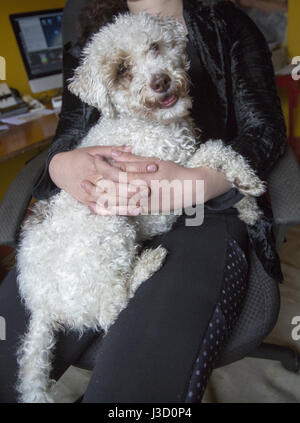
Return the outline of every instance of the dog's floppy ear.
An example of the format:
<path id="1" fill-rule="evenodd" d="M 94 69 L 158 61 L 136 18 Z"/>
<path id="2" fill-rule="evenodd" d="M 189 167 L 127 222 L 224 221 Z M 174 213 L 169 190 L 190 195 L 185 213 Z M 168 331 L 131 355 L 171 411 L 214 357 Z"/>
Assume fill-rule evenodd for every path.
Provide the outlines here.
<path id="1" fill-rule="evenodd" d="M 99 53 L 95 47 L 95 36 L 85 48 L 83 52 L 81 63 L 75 70 L 73 77 L 68 80 L 68 87 L 71 92 L 79 97 L 84 102 L 99 109 L 104 116 L 112 118 L 115 114 L 115 110 L 111 101 L 110 97 L 101 77 L 101 70 Z"/>

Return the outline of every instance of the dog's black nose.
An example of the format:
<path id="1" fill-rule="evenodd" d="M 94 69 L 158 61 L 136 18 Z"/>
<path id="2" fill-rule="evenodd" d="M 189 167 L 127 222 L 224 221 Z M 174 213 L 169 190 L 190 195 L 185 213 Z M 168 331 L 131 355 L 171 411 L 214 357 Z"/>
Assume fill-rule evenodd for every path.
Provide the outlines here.
<path id="1" fill-rule="evenodd" d="M 170 87 L 171 80 L 169 76 L 166 74 L 157 74 L 153 75 L 150 85 L 151 89 L 156 92 L 159 93 L 163 93 L 167 92 Z"/>

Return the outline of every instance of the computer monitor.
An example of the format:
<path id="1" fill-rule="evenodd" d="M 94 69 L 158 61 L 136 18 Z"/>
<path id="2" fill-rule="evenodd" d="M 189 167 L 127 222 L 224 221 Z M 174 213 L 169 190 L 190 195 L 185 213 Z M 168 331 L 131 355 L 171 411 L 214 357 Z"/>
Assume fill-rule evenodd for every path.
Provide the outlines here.
<path id="1" fill-rule="evenodd" d="M 11 14 L 10 19 L 25 67 L 32 92 L 35 93 L 51 89 L 62 87 L 62 23 L 63 9 L 52 9 L 27 13 Z"/>

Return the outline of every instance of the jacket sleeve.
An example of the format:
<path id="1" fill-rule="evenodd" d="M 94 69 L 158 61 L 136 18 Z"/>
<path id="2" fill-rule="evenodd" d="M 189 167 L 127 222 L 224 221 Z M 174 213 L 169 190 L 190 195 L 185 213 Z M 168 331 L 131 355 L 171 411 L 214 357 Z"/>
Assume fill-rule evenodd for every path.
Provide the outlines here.
<path id="1" fill-rule="evenodd" d="M 64 46 L 63 53 L 63 83 L 62 108 L 59 121 L 55 135 L 49 148 L 44 168 L 33 188 L 33 195 L 37 200 L 47 198 L 57 193 L 59 189 L 50 178 L 48 169 L 50 161 L 55 154 L 71 150 L 77 146 L 84 135 L 85 131 L 85 104 L 81 102 L 79 98 L 71 93 L 67 87 L 67 81 L 72 75 L 74 69 L 78 66 L 80 53 L 79 48 L 72 47 L 70 43 Z"/>
<path id="2" fill-rule="evenodd" d="M 266 180 L 273 166 L 284 152 L 286 144 L 286 127 L 276 87 L 275 78 L 270 51 L 264 37 L 251 19 L 242 11 L 230 2 L 223 1 L 214 7 L 222 8 L 222 14 L 228 30 L 230 50 L 229 55 L 231 74 L 232 95 L 237 125 L 237 136 L 229 140 L 209 140 L 200 147 L 203 161 L 209 166 L 222 171 L 226 174 L 228 180 L 244 195 L 259 196 L 263 194 L 266 189 Z"/>

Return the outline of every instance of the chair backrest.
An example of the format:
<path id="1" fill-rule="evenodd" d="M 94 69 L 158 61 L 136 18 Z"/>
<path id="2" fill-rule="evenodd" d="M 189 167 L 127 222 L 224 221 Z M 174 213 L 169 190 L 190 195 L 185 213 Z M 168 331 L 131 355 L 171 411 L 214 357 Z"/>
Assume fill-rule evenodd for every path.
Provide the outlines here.
<path id="1" fill-rule="evenodd" d="M 249 289 L 245 301 L 244 307 L 237 324 L 227 345 L 224 350 L 217 366 L 224 365 L 237 360 L 246 355 L 257 347 L 271 331 L 275 325 L 279 313 L 280 303 L 280 297 L 278 285 L 267 275 L 253 250 L 250 254 L 250 272 Z M 282 226 L 286 227 L 300 223 L 300 167 L 294 154 L 288 145 L 285 152 L 279 160 L 270 174 L 268 180 L 268 188 L 271 200 L 275 227 Z"/>
<path id="2" fill-rule="evenodd" d="M 299 224 L 300 216 L 300 166 L 291 148 L 287 146 L 285 153 L 275 166 L 268 179 L 269 190 L 273 212 L 274 218 L 275 225 L 292 225 Z"/>
<path id="3" fill-rule="evenodd" d="M 220 367 L 241 359 L 246 356 L 262 343 L 265 338 L 271 331 L 275 325 L 278 317 L 280 306 L 280 297 L 278 284 L 271 278 L 266 273 L 261 263 L 253 250 L 250 250 L 249 258 L 250 262 L 249 271 L 249 284 L 243 308 L 237 323 L 227 344 L 222 352 L 218 362 L 214 367 Z"/>

